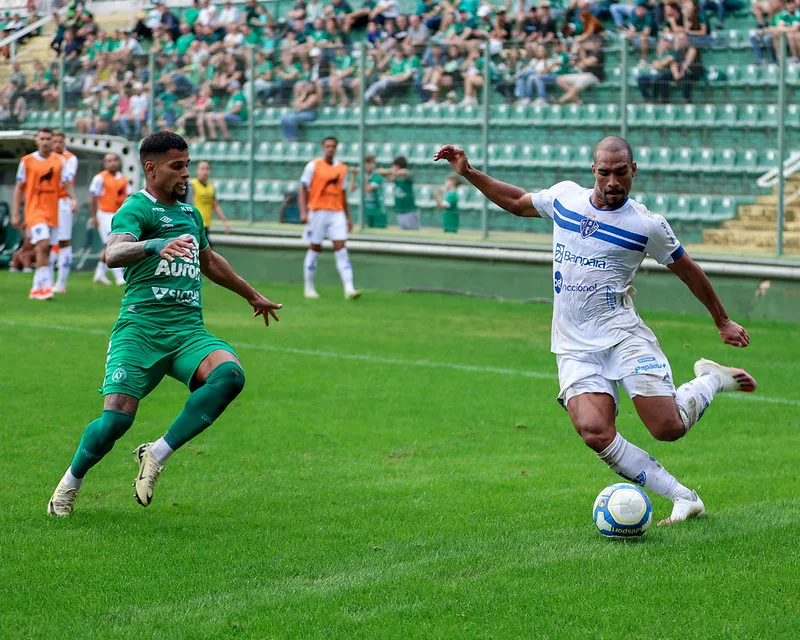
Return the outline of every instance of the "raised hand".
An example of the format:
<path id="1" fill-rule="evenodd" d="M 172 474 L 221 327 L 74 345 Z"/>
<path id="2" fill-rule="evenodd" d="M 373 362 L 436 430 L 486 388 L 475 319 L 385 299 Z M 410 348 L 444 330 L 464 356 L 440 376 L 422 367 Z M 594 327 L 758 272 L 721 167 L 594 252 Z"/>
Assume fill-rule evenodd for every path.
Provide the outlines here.
<path id="1" fill-rule="evenodd" d="M 195 246 L 194 238 L 187 233 L 166 243 L 158 252 L 162 258 L 172 261 L 177 257 L 192 259 L 194 254 Z"/>
<path id="2" fill-rule="evenodd" d="M 467 157 L 464 150 L 453 145 L 444 145 L 434 156 L 434 161 L 445 160 L 450 163 L 453 170 L 460 175 L 464 175 L 470 167 Z"/>

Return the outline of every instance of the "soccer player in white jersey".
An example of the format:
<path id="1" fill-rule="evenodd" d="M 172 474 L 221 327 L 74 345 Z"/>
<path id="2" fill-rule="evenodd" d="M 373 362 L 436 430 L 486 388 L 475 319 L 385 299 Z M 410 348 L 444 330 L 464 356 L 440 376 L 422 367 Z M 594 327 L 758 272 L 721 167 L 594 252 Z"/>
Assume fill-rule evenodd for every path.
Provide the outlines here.
<path id="1" fill-rule="evenodd" d="M 77 200 L 72 198 L 62 186 L 59 196 L 57 243 L 59 248 L 57 252 L 51 250 L 51 270 L 57 261 L 58 268 L 58 278 L 54 288 L 54 293 L 66 293 L 68 277 L 71 270 L 72 260 L 72 249 L 71 245 L 73 221 L 73 216 L 77 209 Z M 78 160 L 77 156 L 65 148 L 65 135 L 63 131 L 57 130 L 53 132 L 53 148 L 55 153 L 59 154 L 64 158 L 66 179 L 74 189 L 74 182 L 78 168 Z"/>
<path id="2" fill-rule="evenodd" d="M 646 253 L 675 273 L 710 312 L 724 344 L 746 348 L 750 339 L 745 329 L 730 319 L 705 273 L 683 249 L 666 220 L 628 197 L 637 167 L 630 145 L 620 137 L 604 138 L 594 149 L 595 188 L 589 190 L 569 180 L 532 194 L 472 169 L 463 150 L 450 145 L 442 147 L 433 159 L 443 159 L 497 205 L 517 216 L 553 218 L 554 302 L 551 349 L 556 355 L 560 388 L 559 399 L 585 443 L 617 474 L 673 501 L 672 515 L 658 524 L 669 524 L 704 514 L 706 508 L 697 493 L 681 484 L 649 454 L 623 438 L 615 429 L 619 385 L 629 394 L 642 421 L 656 440 L 673 441 L 683 437 L 701 417 L 716 394 L 723 391 L 754 391 L 757 383 L 748 373 L 703 359 L 694 363 L 695 378 L 675 389 L 670 366 L 653 332 L 644 324 L 634 308 L 632 283 Z"/>

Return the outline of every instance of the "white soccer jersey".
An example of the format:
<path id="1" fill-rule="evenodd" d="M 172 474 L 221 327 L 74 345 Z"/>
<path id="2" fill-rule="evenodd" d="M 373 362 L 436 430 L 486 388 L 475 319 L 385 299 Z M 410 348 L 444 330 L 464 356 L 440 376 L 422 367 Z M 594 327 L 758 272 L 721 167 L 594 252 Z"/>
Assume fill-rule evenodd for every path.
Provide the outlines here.
<path id="1" fill-rule="evenodd" d="M 643 324 L 636 311 L 632 300 L 635 290 L 632 285 L 644 256 L 648 254 L 661 264 L 668 265 L 685 253 L 666 220 L 634 200 L 628 199 L 616 210 L 602 210 L 595 207 L 590 198 L 592 191 L 568 180 L 532 194 L 532 204 L 542 216 L 554 220 L 553 245 L 554 306 L 550 349 L 555 353 L 582 351 L 596 352 L 618 344 Z"/>
<path id="2" fill-rule="evenodd" d="M 78 168 L 78 158 L 73 153 L 71 156 L 65 159 L 64 178 L 63 177 L 64 182 L 73 182 L 76 176 Z"/>

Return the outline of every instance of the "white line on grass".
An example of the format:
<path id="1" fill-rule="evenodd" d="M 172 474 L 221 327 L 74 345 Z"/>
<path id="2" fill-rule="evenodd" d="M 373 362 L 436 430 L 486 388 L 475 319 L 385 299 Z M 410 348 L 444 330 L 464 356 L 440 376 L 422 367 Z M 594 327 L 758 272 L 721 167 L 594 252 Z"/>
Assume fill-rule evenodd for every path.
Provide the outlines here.
<path id="1" fill-rule="evenodd" d="M 388 358 L 366 354 L 352 354 L 266 345 L 261 345 L 231 342 L 231 346 L 238 348 L 334 359 L 359 361 L 400 366 L 410 366 L 449 369 L 454 370 L 545 379 L 557 379 L 555 374 L 524 370 L 480 366 L 446 362 L 439 362 L 424 360 L 409 360 Z M 0 323 L 13 326 L 47 329 L 87 334 L 109 336 L 111 331 L 52 324 L 21 322 L 0 318 Z M 800 407 L 800 401 L 781 398 L 774 398 L 761 395 L 742 394 L 730 394 L 722 397 L 740 400 Z"/>

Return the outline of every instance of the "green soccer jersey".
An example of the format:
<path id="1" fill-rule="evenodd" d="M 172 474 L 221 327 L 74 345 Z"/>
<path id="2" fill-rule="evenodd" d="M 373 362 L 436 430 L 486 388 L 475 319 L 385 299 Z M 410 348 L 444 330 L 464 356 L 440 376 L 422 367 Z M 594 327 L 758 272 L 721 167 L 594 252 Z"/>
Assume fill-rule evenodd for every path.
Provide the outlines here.
<path id="1" fill-rule="evenodd" d="M 414 186 L 413 177 L 404 177 L 396 178 L 394 182 L 394 202 L 395 212 L 399 214 L 407 213 L 417 211 L 414 195 Z"/>
<path id="2" fill-rule="evenodd" d="M 373 191 L 365 191 L 364 196 L 364 201 L 365 211 L 370 214 L 378 214 L 382 213 L 383 197 L 383 180 L 382 176 L 374 172 L 368 179 L 368 183 L 377 186 Z"/>
<path id="3" fill-rule="evenodd" d="M 460 215 L 457 189 L 446 193 L 444 197 L 444 203 L 448 206 L 443 211 L 442 217 L 443 231 L 454 233 L 458 231 Z"/>
<path id="4" fill-rule="evenodd" d="M 165 322 L 202 319 L 201 294 L 202 278 L 200 270 L 199 253 L 209 245 L 200 212 L 194 207 L 180 202 L 174 205 L 163 204 L 146 191 L 139 191 L 128 198 L 112 218 L 112 234 L 130 234 L 139 241 L 161 238 L 172 239 L 188 234 L 194 239 L 196 247 L 191 258 L 178 257 L 170 261 L 158 255 L 147 256 L 139 262 L 125 269 L 126 286 L 120 317 L 129 319 L 156 314 Z"/>

